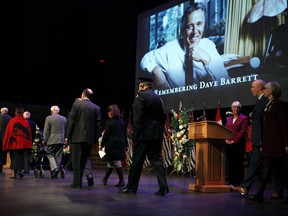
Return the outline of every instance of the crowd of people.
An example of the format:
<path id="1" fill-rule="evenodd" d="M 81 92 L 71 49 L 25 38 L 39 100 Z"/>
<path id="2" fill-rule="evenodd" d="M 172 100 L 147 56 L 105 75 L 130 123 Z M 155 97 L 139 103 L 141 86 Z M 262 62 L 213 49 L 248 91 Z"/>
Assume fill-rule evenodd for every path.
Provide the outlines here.
<path id="1" fill-rule="evenodd" d="M 138 91 L 133 104 L 133 116 L 132 133 L 129 138 L 133 140 L 133 151 L 132 162 L 129 168 L 127 183 L 125 183 L 122 166 L 122 162 L 125 161 L 128 144 L 127 126 L 117 105 L 113 104 L 107 107 L 107 114 L 109 118 L 105 123 L 105 127 L 101 129 L 101 108 L 92 102 L 93 91 L 88 88 L 83 90 L 81 97 L 75 100 L 67 117 L 60 115 L 60 108 L 56 105 L 50 106 L 51 115 L 46 117 L 44 127 L 42 144 L 47 146 L 46 152 L 51 172 L 51 178 L 57 178 L 62 165 L 63 147 L 69 145 L 71 149 L 71 170 L 73 174 L 73 181 L 70 188 L 83 188 L 83 176 L 87 178 L 88 186 L 93 186 L 94 184 L 90 159 L 91 150 L 98 143 L 100 149 L 105 148 L 107 165 L 107 169 L 102 181 L 105 186 L 114 168 L 116 170 L 119 180 L 114 187 L 122 187 L 121 193 L 137 193 L 144 162 L 148 158 L 155 172 L 159 188 L 155 195 L 163 196 L 169 193 L 169 189 L 165 169 L 163 165 L 162 148 L 165 116 L 163 102 L 160 96 L 155 93 L 152 88 L 153 79 L 146 77 L 140 77 L 138 83 Z M 252 82 L 251 87 L 252 95 L 258 98 L 249 116 L 241 113 L 242 106 L 240 101 L 233 101 L 231 105 L 231 116 L 227 117 L 225 126 L 232 131 L 232 138 L 225 140 L 226 147 L 227 179 L 231 189 L 251 200 L 263 203 L 265 188 L 271 178 L 273 181 L 275 190 L 269 198 L 276 199 L 284 199 L 284 190 L 288 187 L 287 174 L 287 155 L 288 133 L 287 110 L 283 101 L 279 99 L 281 95 L 281 85 L 276 82 L 266 82 L 259 79 Z M 6 162 L 7 152 L 9 152 L 11 162 L 9 167 L 11 171 L 10 179 L 23 178 L 25 174 L 29 174 L 30 167 L 29 163 L 37 126 L 35 122 L 30 119 L 30 112 L 21 107 L 15 107 L 15 117 L 8 116 L 8 108 L 4 107 L 1 110 L 0 121 L 1 149 L 0 153 L 1 171 Z M 249 191 L 253 183 L 261 173 L 260 186 L 256 194 L 249 195 Z M 245 158 L 247 159 L 247 173 L 245 176 L 243 163 Z M 286 197 L 284 203 L 288 203 Z"/>

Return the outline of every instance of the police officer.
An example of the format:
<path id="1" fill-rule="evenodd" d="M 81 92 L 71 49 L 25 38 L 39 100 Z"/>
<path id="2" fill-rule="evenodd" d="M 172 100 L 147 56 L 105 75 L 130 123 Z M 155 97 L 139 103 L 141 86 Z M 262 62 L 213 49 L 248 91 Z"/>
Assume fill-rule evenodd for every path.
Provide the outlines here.
<path id="1" fill-rule="evenodd" d="M 159 188 L 155 195 L 163 196 L 169 192 L 165 170 L 163 165 L 162 150 L 162 143 L 165 117 L 164 112 L 164 108 L 162 100 L 152 89 L 152 84 L 153 80 L 150 78 L 140 77 L 138 83 L 139 90 L 137 95 L 134 100 L 133 109 L 133 118 L 132 139 L 134 143 L 132 162 L 128 176 L 128 182 L 126 186 L 122 191 L 124 193 L 136 193 L 137 191 L 143 166 L 146 156 L 147 156 L 154 170 L 157 177 Z"/>

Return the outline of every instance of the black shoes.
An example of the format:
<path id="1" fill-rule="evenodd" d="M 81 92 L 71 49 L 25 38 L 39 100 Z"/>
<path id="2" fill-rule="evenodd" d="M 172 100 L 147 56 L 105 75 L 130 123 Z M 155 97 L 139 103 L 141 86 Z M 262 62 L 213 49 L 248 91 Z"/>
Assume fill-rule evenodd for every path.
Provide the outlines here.
<path id="1" fill-rule="evenodd" d="M 263 203 L 263 199 L 264 199 L 263 195 L 255 194 L 256 195 L 252 195 L 248 197 L 249 199 L 253 201 L 257 201 L 257 202 L 262 204 Z"/>
<path id="2" fill-rule="evenodd" d="M 104 178 L 101 180 L 104 186 L 105 185 L 107 184 L 107 180 L 108 179 Z"/>
<path id="3" fill-rule="evenodd" d="M 57 168 L 56 168 L 52 171 L 51 172 L 51 179 L 57 179 L 58 177 L 59 171 L 61 171 Z"/>
<path id="4" fill-rule="evenodd" d="M 70 186 L 72 187 L 70 188 L 82 188 L 82 185 L 72 183 Z"/>
<path id="5" fill-rule="evenodd" d="M 11 174 L 10 179 L 16 179 L 17 178 L 15 174 Z"/>
<path id="6" fill-rule="evenodd" d="M 136 194 L 136 191 L 128 188 L 125 188 L 121 190 L 122 193 L 131 194 L 131 193 Z"/>
<path id="7" fill-rule="evenodd" d="M 269 198 L 272 199 L 283 199 L 284 195 L 283 197 L 283 191 L 276 191 L 272 193 Z"/>
<path id="8" fill-rule="evenodd" d="M 125 185 L 125 181 L 124 180 L 120 180 L 117 184 L 113 185 L 116 187 L 124 187 Z"/>
<path id="9" fill-rule="evenodd" d="M 65 171 L 62 167 L 60 170 L 60 175 L 62 179 L 65 178 Z"/>
<path id="10" fill-rule="evenodd" d="M 169 188 L 167 187 L 165 188 L 161 188 L 156 192 L 154 193 L 155 195 L 164 196 L 164 195 L 169 193 Z"/>
<path id="11" fill-rule="evenodd" d="M 23 178 L 24 176 L 24 174 L 20 171 L 18 172 L 19 178 Z"/>
<path id="12" fill-rule="evenodd" d="M 240 186 L 234 187 L 236 186 L 231 185 L 232 190 L 236 191 L 242 195 L 243 196 L 247 196 L 249 192 L 248 189 L 245 188 Z"/>
<path id="13" fill-rule="evenodd" d="M 94 183 L 93 176 L 90 174 L 88 175 L 87 176 L 88 185 L 89 187 L 94 185 Z"/>

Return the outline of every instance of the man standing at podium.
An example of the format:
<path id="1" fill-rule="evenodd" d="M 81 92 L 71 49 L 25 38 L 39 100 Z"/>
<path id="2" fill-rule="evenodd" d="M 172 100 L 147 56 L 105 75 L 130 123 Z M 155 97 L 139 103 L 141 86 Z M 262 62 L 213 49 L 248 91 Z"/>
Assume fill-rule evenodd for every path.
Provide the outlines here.
<path id="1" fill-rule="evenodd" d="M 252 82 L 251 91 L 253 96 L 257 97 L 257 101 L 253 108 L 252 113 L 252 142 L 253 148 L 251 152 L 251 156 L 250 161 L 248 168 L 248 173 L 247 175 L 238 187 L 232 187 L 232 189 L 238 192 L 243 196 L 247 196 L 250 188 L 257 176 L 259 170 L 262 164 L 262 155 L 260 150 L 262 141 L 262 123 L 264 112 L 265 107 L 268 102 L 268 99 L 264 97 L 264 93 L 263 92 L 265 84 L 265 81 L 259 79 Z"/>

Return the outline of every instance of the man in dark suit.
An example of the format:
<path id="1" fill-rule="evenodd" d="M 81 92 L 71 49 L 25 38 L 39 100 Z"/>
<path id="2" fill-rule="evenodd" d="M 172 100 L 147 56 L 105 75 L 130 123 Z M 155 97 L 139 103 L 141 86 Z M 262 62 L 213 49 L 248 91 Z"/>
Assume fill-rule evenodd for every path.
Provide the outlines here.
<path id="1" fill-rule="evenodd" d="M 136 193 L 137 191 L 143 166 L 146 156 L 147 156 L 154 170 L 157 177 L 159 189 L 154 195 L 160 195 L 162 196 L 169 193 L 169 190 L 162 157 L 162 145 L 164 125 L 164 111 L 162 99 L 152 90 L 152 79 L 148 78 L 139 78 L 138 86 L 139 90 L 133 105 L 133 125 L 132 138 L 134 145 L 132 163 L 129 172 L 127 186 L 121 191 L 124 193 Z"/>
<path id="2" fill-rule="evenodd" d="M 251 156 L 250 161 L 248 168 L 248 173 L 247 175 L 238 187 L 232 187 L 232 189 L 238 192 L 243 196 L 247 196 L 250 188 L 257 176 L 259 170 L 262 164 L 261 144 L 262 142 L 262 128 L 264 112 L 265 107 L 269 100 L 264 96 L 263 89 L 264 91 L 265 82 L 259 79 L 252 82 L 251 89 L 253 96 L 257 97 L 257 101 L 253 108 L 252 113 L 252 142 L 253 148 L 251 152 Z"/>
<path id="3" fill-rule="evenodd" d="M 7 153 L 7 151 L 2 151 L 2 147 L 3 141 L 5 130 L 7 126 L 8 122 L 13 118 L 8 114 L 8 109 L 7 107 L 3 107 L 1 108 L 0 119 L 0 173 L 2 173 L 3 167 L 6 163 Z"/>
<path id="4" fill-rule="evenodd" d="M 83 172 L 88 158 L 89 160 L 92 145 L 97 143 L 100 133 L 100 126 L 101 116 L 100 107 L 92 102 L 90 100 L 93 94 L 92 90 L 87 88 L 83 91 L 81 96 L 82 100 L 79 100 L 73 103 L 69 117 L 66 134 L 66 138 L 70 141 L 72 150 L 71 152 L 73 172 L 73 182 L 71 185 L 72 188 L 82 188 L 82 182 Z"/>

